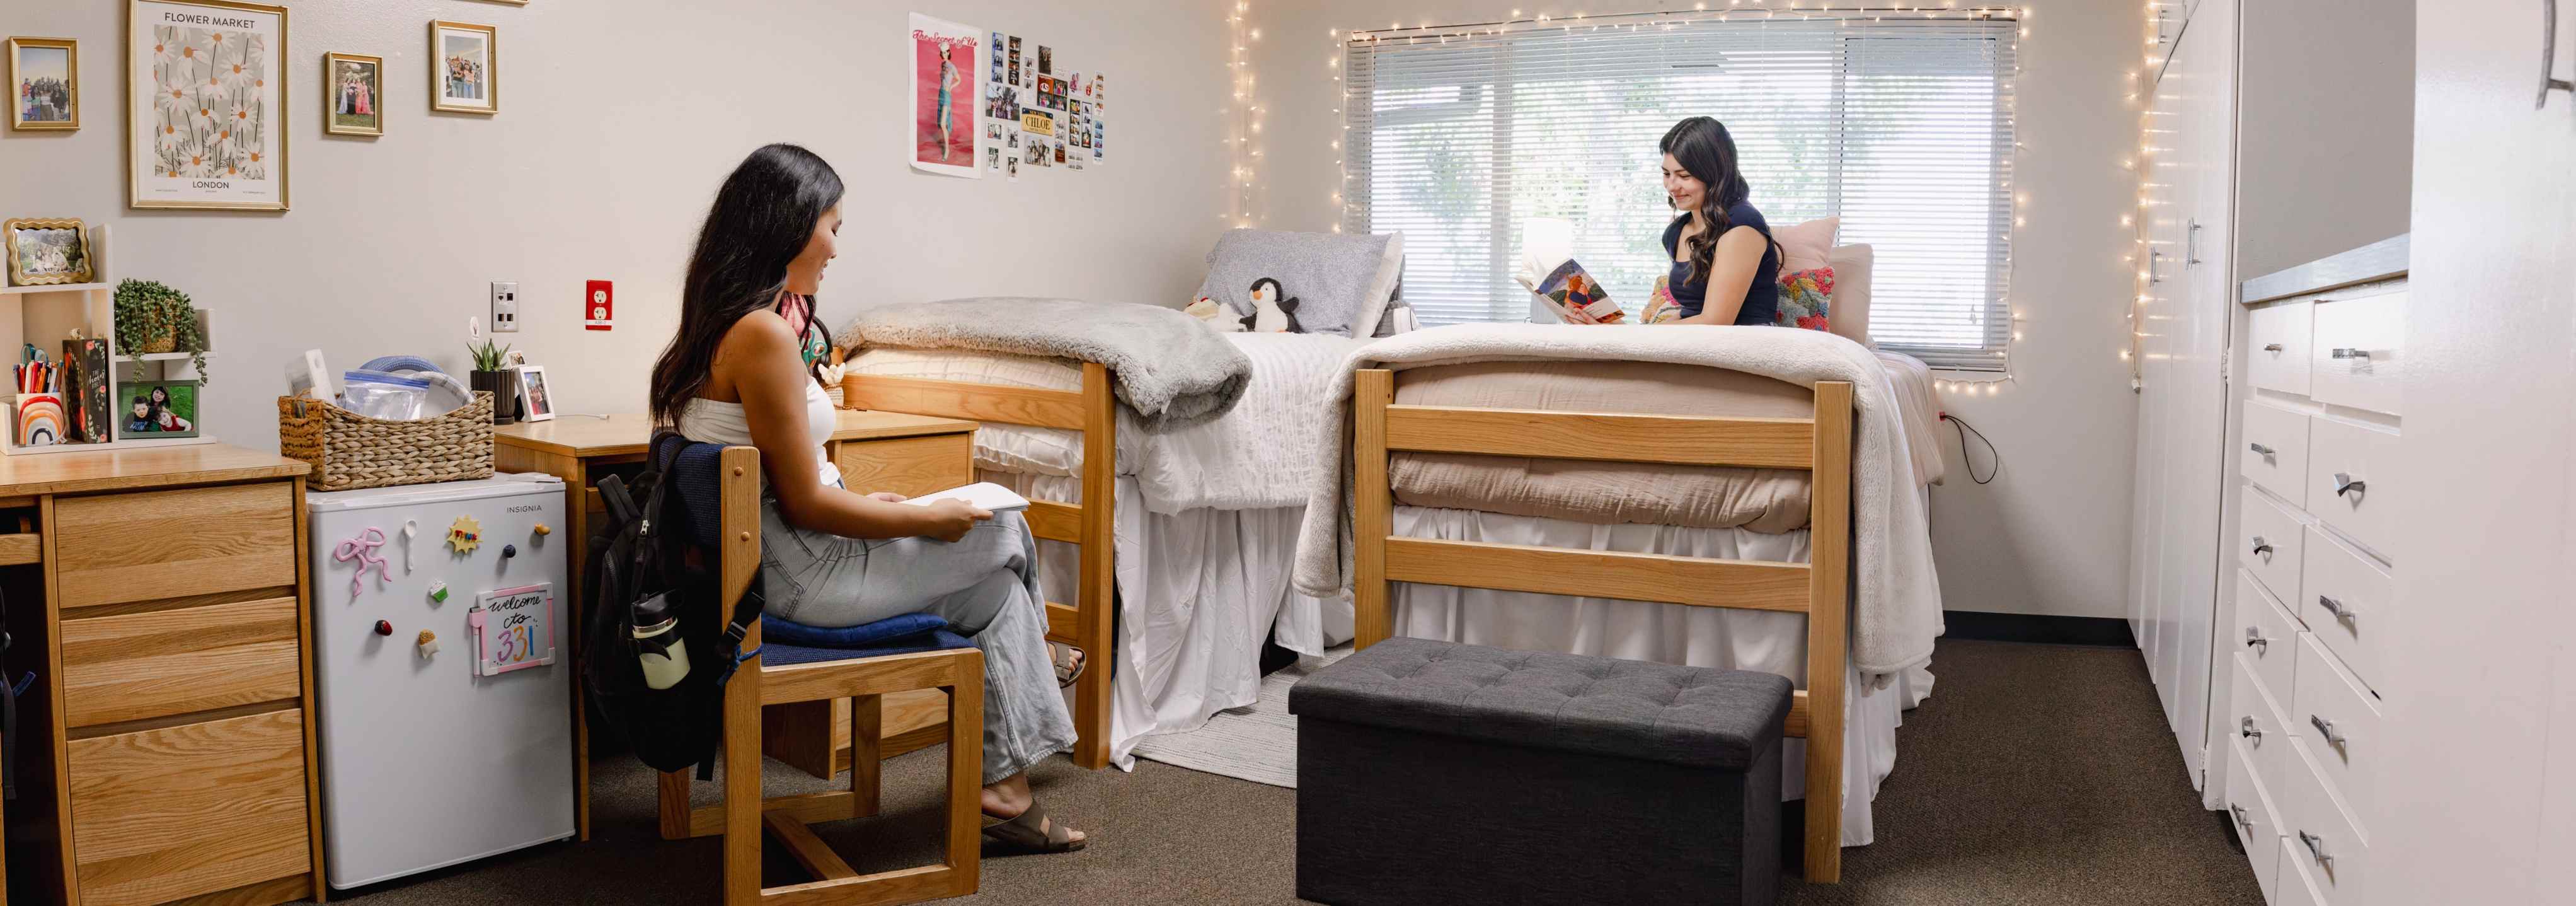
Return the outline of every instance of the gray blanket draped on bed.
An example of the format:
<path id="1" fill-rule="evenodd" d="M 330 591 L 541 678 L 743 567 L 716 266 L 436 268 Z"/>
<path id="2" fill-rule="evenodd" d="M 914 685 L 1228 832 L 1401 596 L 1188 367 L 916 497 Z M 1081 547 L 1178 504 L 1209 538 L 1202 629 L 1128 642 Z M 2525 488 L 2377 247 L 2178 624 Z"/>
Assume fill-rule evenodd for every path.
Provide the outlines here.
<path id="1" fill-rule="evenodd" d="M 835 338 L 841 347 L 877 346 L 972 349 L 1003 353 L 1063 358 L 1102 364 L 1116 375 L 1116 395 L 1138 415 L 1147 431 L 1175 428 L 1225 415 L 1239 401 L 1252 375 L 1250 358 L 1198 320 L 1177 310 L 1148 305 L 1029 297 L 974 297 L 938 301 L 890 304 L 866 307 Z"/>

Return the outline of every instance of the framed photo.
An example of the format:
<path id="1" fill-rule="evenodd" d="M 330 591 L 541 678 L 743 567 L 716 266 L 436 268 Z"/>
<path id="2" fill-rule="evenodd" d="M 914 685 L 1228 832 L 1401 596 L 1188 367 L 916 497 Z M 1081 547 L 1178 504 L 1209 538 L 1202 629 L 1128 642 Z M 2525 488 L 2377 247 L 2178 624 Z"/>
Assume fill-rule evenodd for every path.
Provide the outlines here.
<path id="1" fill-rule="evenodd" d="M 494 26 L 441 20 L 430 22 L 430 82 L 433 110 L 490 115 L 497 112 L 497 30 Z"/>
<path id="2" fill-rule="evenodd" d="M 326 105 L 325 117 L 326 133 L 340 135 L 383 136 L 383 65 L 381 57 L 338 53 L 325 53 L 322 95 Z"/>
<path id="3" fill-rule="evenodd" d="M 288 12 L 284 7 L 227 0 L 129 0 L 126 44 L 129 207 L 140 209 L 288 210 L 289 85 L 282 66 L 287 54 Z"/>
<path id="4" fill-rule="evenodd" d="M 190 438 L 198 436 L 201 386 L 196 380 L 179 381 L 143 381 L 121 382 L 115 386 L 121 398 L 116 434 L 117 439 Z"/>
<path id="5" fill-rule="evenodd" d="M 913 170 L 963 178 L 981 178 L 977 165 L 978 145 L 973 104 L 982 96 L 984 34 L 980 29 L 915 13 L 910 15 L 910 71 L 908 90 L 912 113 L 908 121 Z"/>
<path id="6" fill-rule="evenodd" d="M 552 404 L 550 387 L 543 366 L 530 365 L 518 367 L 518 392 L 521 402 L 520 420 L 534 422 L 554 419 L 556 413 Z"/>
<path id="7" fill-rule="evenodd" d="M 18 286 L 68 284 L 89 282 L 94 270 L 86 241 L 87 236 L 82 221 L 75 219 L 13 219 L 0 224 L 0 240 L 4 240 L 8 259 L 8 284 Z"/>
<path id="8" fill-rule="evenodd" d="M 7 40 L 9 83 L 13 91 L 9 125 L 18 130 L 76 130 L 80 127 L 77 42 L 66 39 L 12 37 Z"/>

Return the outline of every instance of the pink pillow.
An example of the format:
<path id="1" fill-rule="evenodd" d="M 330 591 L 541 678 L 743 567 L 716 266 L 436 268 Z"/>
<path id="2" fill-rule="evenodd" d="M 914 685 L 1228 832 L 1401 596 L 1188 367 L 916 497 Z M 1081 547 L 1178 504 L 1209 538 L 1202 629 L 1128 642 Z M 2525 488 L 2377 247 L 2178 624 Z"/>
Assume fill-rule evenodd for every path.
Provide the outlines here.
<path id="1" fill-rule="evenodd" d="M 1782 258 L 1779 271 L 1784 274 L 1827 267 L 1829 250 L 1833 247 L 1839 225 L 1839 217 L 1828 217 L 1772 230 L 1772 239 L 1781 246 Z"/>

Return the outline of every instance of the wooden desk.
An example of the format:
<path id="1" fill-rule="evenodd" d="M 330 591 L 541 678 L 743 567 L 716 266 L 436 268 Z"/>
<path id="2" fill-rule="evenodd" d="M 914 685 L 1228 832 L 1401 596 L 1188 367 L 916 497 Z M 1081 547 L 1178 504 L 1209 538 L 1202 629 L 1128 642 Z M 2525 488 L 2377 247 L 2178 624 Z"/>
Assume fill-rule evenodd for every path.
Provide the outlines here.
<path id="1" fill-rule="evenodd" d="M 17 644 L 11 664 L 33 667 L 41 681 L 20 707 L 20 800 L 11 806 L 9 837 L 37 862 L 25 888 L 39 903 L 138 904 L 186 900 L 257 906 L 325 895 L 315 754 L 303 462 L 235 447 L 208 445 L 0 457 L 0 532 L 0 565 L 35 568 L 0 573 L 12 590 L 42 584 L 42 606 L 27 594 L 6 618 Z"/>
<path id="2" fill-rule="evenodd" d="M 644 461 L 653 426 L 644 414 L 619 414 L 603 418 L 564 416 L 548 421 L 495 427 L 495 466 L 503 472 L 541 472 L 566 481 L 573 544 L 569 544 L 571 598 L 578 614 L 593 514 L 606 512 L 593 483 L 621 467 L 633 468 Z M 845 483 L 854 490 L 920 494 L 972 482 L 972 421 L 883 412 L 839 410 L 839 424 L 825 452 L 843 471 Z M 847 767 L 848 704 L 845 700 L 779 709 L 764 717 L 771 755 L 824 777 Z M 944 734 L 945 696 L 932 691 L 886 697 L 883 707 L 884 751 L 888 757 L 933 743 Z M 578 835 L 586 841 L 590 835 L 586 722 L 578 684 L 575 693 Z"/>

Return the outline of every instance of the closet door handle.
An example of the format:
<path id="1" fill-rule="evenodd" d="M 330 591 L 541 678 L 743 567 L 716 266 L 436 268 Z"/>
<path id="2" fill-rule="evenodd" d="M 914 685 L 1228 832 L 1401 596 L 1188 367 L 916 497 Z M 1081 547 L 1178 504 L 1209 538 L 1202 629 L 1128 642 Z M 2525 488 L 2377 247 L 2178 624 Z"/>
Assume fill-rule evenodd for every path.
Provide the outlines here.
<path id="1" fill-rule="evenodd" d="M 2262 636 L 2259 627 L 2248 626 L 2246 632 L 2246 639 L 2245 643 L 2248 647 L 2261 648 L 2268 652 L 2268 639 Z"/>
<path id="2" fill-rule="evenodd" d="M 2262 347 L 2263 351 L 2279 353 L 2285 350 L 2283 344 L 2277 343 L 2271 343 Z"/>
<path id="3" fill-rule="evenodd" d="M 2555 31 L 2557 16 L 2557 0 L 2543 0 L 2542 4 L 2544 17 L 2541 80 L 2535 103 L 2535 109 L 2544 109 L 2549 96 L 2551 90 L 2566 90 L 2576 94 L 2576 83 L 2554 77 Z"/>
<path id="4" fill-rule="evenodd" d="M 2298 833 L 2300 841 L 2308 850 L 2316 862 L 2330 866 L 2334 858 L 2323 850 L 2323 838 L 2302 830 Z"/>
<path id="5" fill-rule="evenodd" d="M 2256 728 L 2253 717 L 2249 715 L 2240 718 L 2239 732 L 2241 737 L 2258 740 L 2262 737 L 2263 732 Z"/>
<path id="6" fill-rule="evenodd" d="M 2151 286 L 2159 284 L 2164 280 L 2160 272 L 2161 250 L 2150 248 L 2150 263 L 2149 282 Z"/>
<path id="7" fill-rule="evenodd" d="M 2239 805 L 2230 802 L 2229 807 L 2235 821 L 2245 834 L 2250 834 L 2254 826 L 2246 809 Z"/>
<path id="8" fill-rule="evenodd" d="M 2339 497 L 2349 492 L 2356 495 L 2366 493 L 2366 481 L 2352 478 L 2348 473 L 2339 472 L 2332 475 L 2335 483 L 2335 494 Z"/>
<path id="9" fill-rule="evenodd" d="M 2275 448 L 2257 443 L 2249 443 L 2249 450 L 2263 456 L 2271 456 L 2278 452 Z"/>
<path id="10" fill-rule="evenodd" d="M 2322 735 L 2322 739 L 2329 744 L 2338 748 L 2342 748 L 2347 739 L 2335 732 L 2333 722 L 2325 720 L 2319 716 L 2311 714 L 2310 722 Z"/>
<path id="11" fill-rule="evenodd" d="M 2185 268 L 2203 263 L 2197 252 L 2197 238 L 2203 227 L 2195 218 L 2187 220 Z"/>
<path id="12" fill-rule="evenodd" d="M 2251 552 L 2256 555 L 2264 555 L 2274 552 L 2274 546 L 2270 544 L 2261 536 L 2255 536 L 2251 539 L 2252 543 Z"/>
<path id="13" fill-rule="evenodd" d="M 2320 606 L 2340 621 L 2345 622 L 2352 622 L 2357 618 L 2357 614 L 2350 608 L 2333 598 L 2323 595 L 2318 595 L 2318 601 Z"/>

